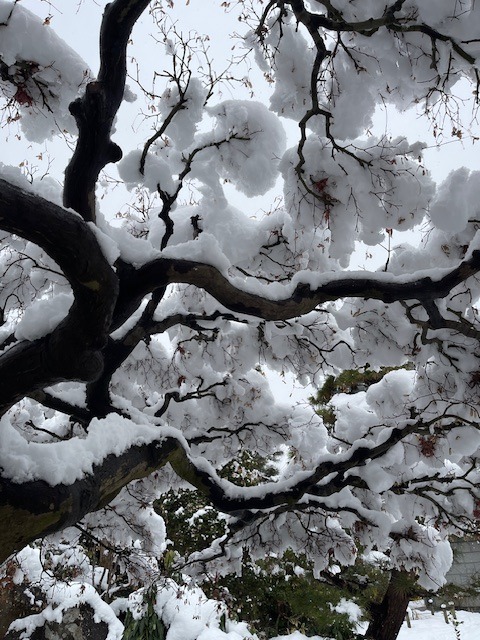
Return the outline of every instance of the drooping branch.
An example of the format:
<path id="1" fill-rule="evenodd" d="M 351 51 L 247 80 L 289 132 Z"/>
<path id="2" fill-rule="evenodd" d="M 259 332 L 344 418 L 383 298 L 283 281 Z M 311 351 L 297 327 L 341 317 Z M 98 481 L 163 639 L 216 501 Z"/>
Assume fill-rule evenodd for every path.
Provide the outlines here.
<path id="1" fill-rule="evenodd" d="M 265 510 L 282 505 L 294 505 L 308 493 L 317 497 L 328 497 L 348 486 L 355 484 L 355 477 L 351 478 L 351 470 L 365 465 L 373 460 L 380 458 L 399 442 L 419 428 L 418 424 L 413 423 L 405 427 L 393 429 L 388 437 L 381 444 L 357 447 L 342 455 L 336 455 L 322 462 L 307 475 L 302 473 L 301 479 L 292 479 L 280 486 L 275 482 L 265 484 L 263 495 L 249 488 L 240 488 L 226 481 L 220 479 L 210 470 L 198 467 L 183 448 L 179 447 L 170 459 L 170 464 L 179 476 L 189 482 L 207 496 L 213 505 L 219 510 L 226 513 L 242 513 L 242 519 L 251 511 L 260 514 Z M 234 491 L 228 492 L 232 487 Z"/>
<path id="2" fill-rule="evenodd" d="M 256 487 L 240 487 L 219 478 L 201 466 L 197 466 L 189 456 L 184 444 L 173 437 L 165 437 L 147 444 L 133 445 L 120 455 L 110 454 L 94 466 L 91 473 L 69 485 L 59 484 L 52 486 L 42 480 L 36 480 L 16 483 L 4 478 L 0 480 L 0 515 L 4 521 L 14 522 L 15 526 L 3 528 L 0 534 L 0 563 L 11 554 L 37 538 L 73 525 L 89 512 L 97 510 L 109 503 L 125 485 L 133 480 L 146 477 L 169 462 L 180 477 L 197 487 L 216 508 L 227 513 L 242 514 L 241 521 L 250 522 L 257 517 L 256 511 L 283 505 L 290 508 L 307 493 L 326 496 L 337 493 L 342 487 L 353 484 L 348 476 L 349 471 L 385 454 L 390 448 L 416 428 L 413 424 L 404 429 L 394 429 L 389 437 L 380 445 L 358 448 L 345 455 L 343 461 L 328 460 L 322 463 L 306 477 L 280 487 L 275 483 L 266 484 L 264 492 L 261 496 Z M 323 486 L 315 493 L 314 488 L 324 479 Z"/>
<path id="3" fill-rule="evenodd" d="M 100 67 L 97 80 L 88 84 L 84 96 L 71 103 L 70 110 L 76 121 L 79 133 L 76 149 L 65 173 L 64 194 L 64 206 L 73 208 L 87 221 L 95 221 L 95 186 L 100 172 L 109 162 L 118 162 L 122 156 L 121 148 L 112 141 L 110 137 L 115 116 L 121 104 L 125 88 L 126 74 L 126 48 L 134 25 L 149 3 L 149 0 L 116 0 L 107 6 L 104 12 L 100 36 Z"/>

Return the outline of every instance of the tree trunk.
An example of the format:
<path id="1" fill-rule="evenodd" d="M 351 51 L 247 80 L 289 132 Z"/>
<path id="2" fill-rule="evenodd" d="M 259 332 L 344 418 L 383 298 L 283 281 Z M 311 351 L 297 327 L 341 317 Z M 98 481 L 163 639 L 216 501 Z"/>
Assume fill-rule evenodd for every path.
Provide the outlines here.
<path id="1" fill-rule="evenodd" d="M 372 619 L 369 625 L 365 638 L 371 640 L 396 640 L 405 617 L 410 597 L 413 591 L 414 585 L 414 581 L 410 573 L 393 569 L 387 589 L 382 600 L 378 603 L 372 603 L 370 610 Z"/>

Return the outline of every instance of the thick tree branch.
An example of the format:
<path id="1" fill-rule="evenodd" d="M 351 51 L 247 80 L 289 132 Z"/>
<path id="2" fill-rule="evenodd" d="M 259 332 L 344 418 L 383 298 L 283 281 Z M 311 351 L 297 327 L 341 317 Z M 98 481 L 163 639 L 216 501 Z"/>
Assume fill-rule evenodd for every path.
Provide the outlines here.
<path id="1" fill-rule="evenodd" d="M 13 346 L 0 357 L 0 376 L 2 383 L 0 390 L 0 413 L 29 393 L 64 380 L 92 380 L 98 377 L 103 367 L 103 358 L 101 352 L 106 343 L 118 289 L 117 278 L 104 256 L 93 232 L 80 217 L 67 212 L 54 204 L 0 179 L 0 228 L 36 243 L 58 264 L 72 287 L 74 300 L 67 317 L 49 334 L 33 342 L 25 341 Z"/>
<path id="2" fill-rule="evenodd" d="M 110 139 L 114 119 L 123 99 L 126 77 L 126 49 L 134 24 L 149 4 L 149 0 L 116 0 L 107 6 L 104 12 L 100 36 L 100 68 L 97 80 L 88 84 L 84 96 L 71 103 L 70 110 L 76 121 L 79 132 L 78 142 L 73 156 L 65 172 L 64 195 L 64 205 L 78 211 L 86 221 L 95 221 L 95 186 L 100 172 L 108 163 L 120 161 L 122 154 L 120 147 Z"/>
<path id="3" fill-rule="evenodd" d="M 85 426 L 93 419 L 93 414 L 83 407 L 72 404 L 49 393 L 44 390 L 38 390 L 28 395 L 33 400 L 44 406 L 67 415 L 72 419 L 80 423 Z"/>
<path id="4" fill-rule="evenodd" d="M 399 279 L 389 274 L 334 274 L 324 279 L 324 283 L 313 289 L 308 284 L 299 284 L 291 297 L 281 300 L 273 300 L 238 289 L 214 267 L 185 260 L 160 258 L 137 269 L 125 265 L 120 269 L 121 287 L 113 325 L 111 321 L 117 288 L 116 276 L 106 261 L 92 231 L 81 219 L 53 204 L 4 181 L 0 181 L 0 227 L 38 244 L 57 262 L 72 286 L 75 301 L 66 320 L 50 335 L 35 342 L 15 346 L 0 358 L 0 369 L 6 381 L 0 392 L 0 405 L 5 406 L 30 392 L 66 379 L 95 380 L 102 370 L 101 349 L 105 346 L 108 333 L 125 321 L 138 306 L 143 298 L 154 290 L 175 283 L 193 284 L 204 289 L 231 311 L 270 320 L 283 320 L 308 313 L 321 303 L 346 297 L 374 298 L 386 302 L 415 299 L 424 302 L 446 296 L 454 287 L 480 270 L 480 251 L 474 251 L 471 257 L 439 278 L 436 272 L 424 272 L 421 277 Z"/>
<path id="5" fill-rule="evenodd" d="M 60 484 L 52 487 L 41 479 L 18 484 L 6 479 L 0 479 L 0 517 L 3 523 L 10 523 L 0 528 L 0 564 L 4 561 L 8 556 L 38 538 L 74 525 L 86 515 L 107 505 L 129 481 L 145 477 L 168 462 L 169 457 L 179 444 L 172 438 L 167 438 L 160 442 L 133 446 L 120 456 L 109 455 L 98 465 L 94 466 L 93 473 L 70 485 Z"/>
<path id="6" fill-rule="evenodd" d="M 139 305 L 143 297 L 158 287 L 176 283 L 190 284 L 202 288 L 210 294 L 222 305 L 234 312 L 253 316 L 268 320 L 285 320 L 307 314 L 321 304 L 347 297 L 379 300 L 385 303 L 406 300 L 428 301 L 445 297 L 455 287 L 480 271 L 480 251 L 475 250 L 471 257 L 441 276 L 437 270 L 425 271 L 419 275 L 397 277 L 386 272 L 367 275 L 363 272 L 344 272 L 325 275 L 322 283 L 317 287 L 299 283 L 290 297 L 274 300 L 239 289 L 213 266 L 181 259 L 159 258 L 137 269 L 129 268 L 123 271 L 118 302 L 115 312 L 115 326 L 122 324 Z"/>
<path id="7" fill-rule="evenodd" d="M 140 341 L 148 335 L 148 328 L 151 323 L 155 311 L 165 292 L 164 288 L 154 290 L 151 298 L 135 326 L 120 340 L 109 339 L 104 355 L 104 367 L 101 376 L 87 386 L 87 404 L 90 410 L 94 411 L 97 416 L 104 416 L 111 411 L 111 405 L 109 387 L 112 376 L 133 351 Z M 165 325 L 165 329 L 177 323 L 173 319 L 170 325 Z"/>
<path id="8" fill-rule="evenodd" d="M 331 495 L 350 483 L 346 475 L 348 471 L 382 455 L 414 429 L 415 424 L 405 429 L 394 429 L 385 443 L 372 447 L 358 448 L 339 463 L 333 460 L 322 463 L 309 476 L 287 488 L 280 490 L 275 483 L 267 487 L 264 495 L 259 495 L 256 487 L 241 488 L 218 478 L 204 469 L 197 467 L 182 444 L 175 438 L 170 437 L 144 445 L 134 445 L 118 456 L 111 454 L 93 468 L 92 473 L 70 485 L 60 484 L 53 487 L 41 479 L 18 484 L 7 479 L 0 479 L 0 516 L 3 521 L 11 521 L 15 526 L 3 528 L 0 534 L 0 564 L 11 554 L 37 538 L 73 525 L 89 512 L 97 510 L 109 503 L 125 485 L 133 480 L 145 477 L 169 462 L 180 476 L 201 490 L 217 509 L 227 513 L 242 514 L 242 522 L 249 522 L 257 518 L 255 510 L 294 504 L 308 492 L 320 495 L 314 490 L 318 482 L 336 472 L 319 493 L 323 496 Z M 226 485 L 235 489 L 235 495 L 228 495 Z"/>

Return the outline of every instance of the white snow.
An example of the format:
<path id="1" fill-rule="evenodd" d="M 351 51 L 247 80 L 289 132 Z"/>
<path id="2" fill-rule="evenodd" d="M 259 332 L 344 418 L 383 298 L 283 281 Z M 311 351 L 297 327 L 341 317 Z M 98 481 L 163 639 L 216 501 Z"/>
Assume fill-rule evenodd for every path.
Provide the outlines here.
<path id="1" fill-rule="evenodd" d="M 449 613 L 449 625 L 445 621 L 443 612 L 437 612 L 432 616 L 429 612 L 422 615 L 421 619 L 415 619 L 411 621 L 411 627 L 410 629 L 405 621 L 403 624 L 397 640 L 457 640 L 458 636 L 453 621 L 453 616 Z M 461 640 L 477 640 L 480 626 L 480 614 L 463 611 L 457 611 L 456 614 L 458 625 L 458 630 Z"/>
<path id="2" fill-rule="evenodd" d="M 3 474 L 15 482 L 20 482 L 37 479 L 42 479 L 52 485 L 61 483 L 70 484 L 91 472 L 94 464 L 98 464 L 110 453 L 120 456 L 130 445 L 148 443 L 158 438 L 158 429 L 150 425 L 137 425 L 124 418 L 113 413 L 103 419 L 94 419 L 87 435 L 83 438 L 76 437 L 67 441 L 44 443 L 29 442 L 10 424 L 8 416 L 3 416 L 0 421 L 0 466 Z"/>
<path id="3" fill-rule="evenodd" d="M 0 14 L 5 17 L 10 16 L 6 24 L 0 28 L 0 50 L 3 62 L 14 72 L 14 65 L 25 62 L 31 66 L 30 76 L 42 87 L 42 93 L 36 87 L 35 82 L 29 82 L 28 76 L 24 84 L 25 98 L 18 97 L 17 104 L 22 114 L 20 122 L 27 138 L 32 141 L 40 142 L 60 130 L 75 132 L 76 128 L 74 121 L 68 110 L 69 103 L 76 98 L 81 88 L 90 75 L 89 67 L 75 51 L 56 35 L 55 31 L 48 24 L 17 2 L 9 15 L 13 3 L 0 0 Z M 50 105 L 50 110 L 42 109 L 44 96 L 48 96 L 47 100 Z"/>
<path id="4" fill-rule="evenodd" d="M 218 174 L 230 181 L 241 191 L 250 196 L 261 195 L 273 187 L 278 173 L 278 165 L 285 148 L 286 137 L 280 120 L 262 104 L 254 101 L 228 100 L 208 109 L 209 113 L 216 118 L 216 125 L 213 134 L 213 141 L 230 140 L 229 144 L 221 144 L 213 155 L 216 161 Z"/>
<path id="5" fill-rule="evenodd" d="M 60 293 L 53 297 L 39 299 L 34 301 L 31 306 L 27 307 L 22 318 L 16 328 L 15 335 L 19 340 L 34 340 L 49 333 L 66 317 L 74 299 L 72 293 Z"/>

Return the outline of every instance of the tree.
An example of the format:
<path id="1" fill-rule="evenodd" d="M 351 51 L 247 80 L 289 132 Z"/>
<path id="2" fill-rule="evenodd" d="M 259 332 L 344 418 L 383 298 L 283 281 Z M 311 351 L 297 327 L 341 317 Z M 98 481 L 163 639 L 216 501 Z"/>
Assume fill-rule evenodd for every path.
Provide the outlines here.
<path id="1" fill-rule="evenodd" d="M 369 615 L 370 621 L 366 634 L 366 638 L 378 639 L 395 640 L 399 632 L 406 615 L 411 597 L 426 595 L 415 588 L 415 576 L 410 572 L 400 569 L 392 568 L 387 561 L 383 567 L 383 573 L 389 575 L 385 581 L 385 575 L 373 574 L 373 581 L 376 589 L 367 595 L 367 601 L 362 604 Z M 324 383 L 310 400 L 317 408 L 317 412 L 323 419 L 325 426 L 335 433 L 336 421 L 335 398 L 339 393 L 346 394 L 356 394 L 361 391 L 365 391 L 371 386 L 381 381 L 383 377 L 394 369 L 385 366 L 376 372 L 366 367 L 363 371 L 355 370 L 344 370 L 339 376 L 328 375 Z M 346 581 L 343 576 L 338 586 L 346 588 L 349 593 L 356 594 L 366 587 L 364 576 L 360 574 L 357 579 Z M 409 368 L 408 362 L 403 368 Z"/>
<path id="2" fill-rule="evenodd" d="M 226 533 L 203 551 L 183 560 L 183 572 L 236 571 L 245 548 L 253 558 L 301 548 L 318 573 L 331 565 L 352 565 L 359 549 L 387 553 L 393 568 L 414 575 L 426 589 L 440 586 L 451 559 L 447 537 L 474 528 L 478 497 L 479 289 L 480 251 L 478 247 L 480 172 L 457 168 L 437 187 L 424 164 L 422 142 L 370 133 L 375 107 L 403 110 L 415 105 L 441 143 L 451 125 L 455 140 L 474 135 L 460 117 L 459 102 L 466 94 L 475 115 L 479 89 L 478 42 L 480 7 L 472 1 L 426 3 L 415 0 L 358 3 L 333 0 L 223 3 L 243 24 L 241 65 L 253 57 L 271 88 L 270 107 L 252 99 L 224 100 L 225 85 L 237 82 L 253 92 L 259 79 L 234 65 L 217 74 L 208 55 L 208 41 L 177 28 L 173 1 L 116 0 L 105 6 L 100 33 L 100 67 L 97 76 L 52 30 L 53 17 L 37 18 L 18 2 L 0 2 L 0 67 L 5 135 L 17 126 L 34 146 L 54 136 L 74 145 L 60 189 L 51 176 L 36 176 L 31 160 L 22 169 L 2 166 L 0 184 L 2 351 L 0 358 L 1 459 L 0 510 L 0 561 L 19 551 L 3 568 L 8 586 L 35 579 L 58 616 L 77 599 L 102 611 L 112 637 L 121 637 L 122 608 L 107 577 L 119 574 L 104 559 L 117 550 L 132 586 L 159 574 L 166 533 L 151 504 L 165 492 L 188 483 L 225 516 Z M 335 396 L 335 429 L 327 428 L 309 405 L 289 407 L 271 395 L 266 369 L 293 373 L 301 382 L 322 385 L 324 376 L 368 366 L 394 368 L 377 383 L 353 396 Z M 292 454 L 277 479 L 247 488 L 222 478 L 218 471 L 247 449 L 266 456 L 286 447 Z M 353 269 L 356 240 L 375 248 L 401 231 L 423 229 L 418 246 L 398 245 L 378 272 Z M 134 26 L 142 21 L 165 46 L 151 89 L 144 89 L 139 43 L 129 44 Z M 140 90 L 139 108 L 152 128 L 139 145 L 127 136 L 123 151 L 117 143 L 133 94 L 126 85 L 127 73 Z M 282 203 L 256 218 L 236 208 L 233 188 L 249 197 L 267 193 L 282 176 Z M 67 602 L 39 579 L 43 574 L 82 585 Z M 117 194 L 131 189 L 133 200 L 115 219 Z M 292 121 L 296 141 L 287 151 L 283 123 Z M 378 640 L 396 637 L 393 629 L 375 632 Z M 165 596 L 159 594 L 158 608 L 166 612 Z"/>
<path id="3" fill-rule="evenodd" d="M 355 638 L 358 620 L 369 610 L 371 602 L 379 599 L 387 588 L 388 578 L 385 563 L 359 562 L 343 571 L 341 577 L 329 571 L 322 572 L 320 579 L 313 577 L 310 562 L 300 553 L 289 550 L 281 557 L 274 554 L 253 562 L 247 551 L 242 558 L 241 575 L 218 576 L 206 573 L 202 581 L 202 588 L 206 595 L 226 604 L 227 614 L 234 615 L 248 623 L 250 629 L 271 637 L 299 630 L 308 635 L 318 635 L 338 640 Z M 187 489 L 167 492 L 155 506 L 164 519 L 168 538 L 175 543 L 170 553 L 187 557 L 199 551 L 226 532 L 224 518 L 204 501 L 198 492 Z M 222 470 L 221 475 L 244 486 L 252 486 L 278 475 L 273 462 L 249 452 L 244 452 L 235 463 Z M 349 611 L 356 614 L 349 617 Z"/>

